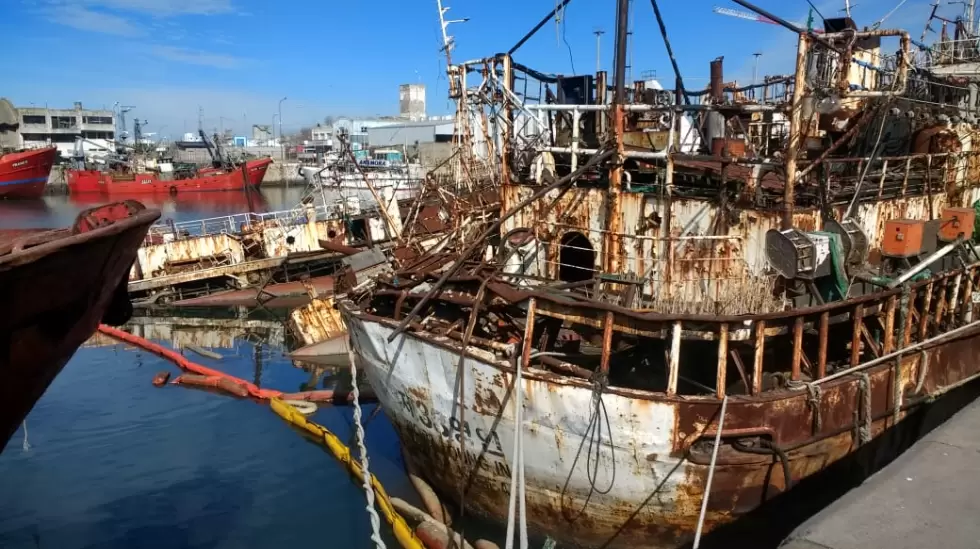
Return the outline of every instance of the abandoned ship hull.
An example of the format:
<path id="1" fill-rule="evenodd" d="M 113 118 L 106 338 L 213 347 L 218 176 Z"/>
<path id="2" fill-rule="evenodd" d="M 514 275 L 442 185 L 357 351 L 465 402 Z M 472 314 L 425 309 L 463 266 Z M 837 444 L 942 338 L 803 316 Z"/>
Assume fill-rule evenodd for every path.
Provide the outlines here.
<path id="1" fill-rule="evenodd" d="M 4 304 L 4 314 L 0 321 L 0 372 L 4 380 L 0 387 L 0 451 L 46 389 L 79 347 L 93 334 L 100 323 L 120 324 L 127 321 L 132 311 L 125 290 L 125 277 L 135 258 L 137 250 L 151 224 L 159 218 L 159 211 L 144 209 L 140 203 L 125 202 L 81 212 L 73 230 L 0 232 L 0 303 Z"/>
<path id="2" fill-rule="evenodd" d="M 710 447 L 696 443 L 714 438 L 721 406 L 719 398 L 684 396 L 610 387 L 603 393 L 602 444 L 598 450 L 596 435 L 590 432 L 593 387 L 590 382 L 530 367 L 523 372 L 523 425 L 527 518 L 530 529 L 577 546 L 674 548 L 691 541 L 695 533 L 710 462 Z M 458 366 L 462 349 L 457 342 L 441 337 L 407 332 L 388 344 L 397 322 L 358 311 L 348 302 L 341 306 L 356 356 L 400 436 L 406 455 L 444 495 L 458 500 L 461 486 L 471 483 L 465 501 L 467 509 L 506 524 L 513 459 L 514 414 L 512 362 L 471 346 L 464 363 L 464 412 L 459 413 Z M 824 384 L 816 405 L 806 390 L 784 390 L 755 395 L 729 395 L 721 440 L 757 435 L 770 436 L 786 453 L 790 486 L 831 466 L 897 424 L 920 405 L 980 376 L 980 320 L 922 344 L 902 357 L 898 383 L 902 393 L 895 406 L 894 359 L 866 369 L 868 389 L 863 389 L 860 378 L 849 376 Z M 740 452 L 722 442 L 704 523 L 705 532 L 735 520 L 787 489 L 781 462 L 775 456 Z M 465 440 L 466 455 L 460 453 L 460 439 Z M 874 462 L 887 456 L 871 455 Z"/>

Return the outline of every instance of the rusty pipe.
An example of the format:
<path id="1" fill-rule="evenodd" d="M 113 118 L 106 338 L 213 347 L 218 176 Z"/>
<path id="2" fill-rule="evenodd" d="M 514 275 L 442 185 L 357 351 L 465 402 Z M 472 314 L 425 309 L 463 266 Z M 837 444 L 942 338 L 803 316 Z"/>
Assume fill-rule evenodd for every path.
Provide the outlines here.
<path id="1" fill-rule="evenodd" d="M 490 235 L 496 233 L 505 222 L 527 206 L 543 197 L 552 191 L 569 185 L 595 166 L 610 157 L 616 151 L 608 150 L 594 156 L 576 171 L 561 178 L 550 185 L 543 187 L 504 213 L 488 227 L 461 252 L 455 261 L 415 306 L 388 337 L 386 341 L 391 342 L 403 331 L 422 309 L 441 289 L 449 279 L 461 268 L 463 264 Z"/>
<path id="2" fill-rule="evenodd" d="M 820 165 L 836 150 L 842 145 L 853 137 L 855 133 L 869 122 L 877 111 L 875 110 L 867 110 L 861 117 L 847 132 L 835 141 L 817 158 L 798 173 L 795 180 L 800 181 L 814 169 Z"/>
<path id="3" fill-rule="evenodd" d="M 329 240 L 321 239 L 317 241 L 322 249 L 339 253 L 348 256 L 359 253 L 361 250 L 342 244 L 333 242 Z"/>
<path id="4" fill-rule="evenodd" d="M 787 230 L 791 228 L 795 202 L 794 189 L 797 175 L 796 170 L 798 153 L 802 143 L 802 101 L 805 89 L 806 55 L 809 38 L 806 34 L 799 34 L 793 93 L 791 104 L 789 136 L 785 165 L 786 175 L 784 186 L 782 229 Z"/>
<path id="5" fill-rule="evenodd" d="M 853 36 L 853 40 L 878 37 L 899 37 L 901 57 L 896 75 L 896 79 L 891 90 L 876 90 L 872 91 L 862 90 L 849 90 L 846 85 L 841 90 L 841 97 L 873 97 L 896 96 L 903 94 L 906 90 L 907 86 L 911 41 L 908 31 L 897 29 L 882 30 L 858 32 L 848 31 L 823 35 L 827 39 L 848 38 Z M 852 63 L 851 46 L 849 45 L 842 61 L 848 66 Z M 846 84 L 846 71 L 842 70 L 844 83 Z"/>
<path id="6" fill-rule="evenodd" d="M 724 90 L 723 89 L 724 80 L 723 73 L 723 57 L 718 57 L 710 62 L 710 84 L 709 88 L 710 92 L 710 99 L 715 102 L 722 102 Z"/>

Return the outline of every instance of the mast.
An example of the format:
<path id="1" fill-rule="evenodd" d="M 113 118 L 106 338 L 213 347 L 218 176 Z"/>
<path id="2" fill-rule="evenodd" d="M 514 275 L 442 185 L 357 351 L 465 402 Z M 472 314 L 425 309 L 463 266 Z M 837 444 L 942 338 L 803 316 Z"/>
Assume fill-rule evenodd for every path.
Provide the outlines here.
<path id="1" fill-rule="evenodd" d="M 784 208 L 781 228 L 785 230 L 792 229 L 795 197 L 794 193 L 795 182 L 797 175 L 797 156 L 801 145 L 802 101 L 805 90 L 806 53 L 810 39 L 806 33 L 799 33 L 798 49 L 796 62 L 793 93 L 791 104 L 789 136 L 785 165 L 786 175 L 784 185 Z"/>
<path id="2" fill-rule="evenodd" d="M 617 22 L 615 40 L 615 57 L 614 66 L 615 92 L 612 108 L 614 145 L 616 149 L 616 154 L 609 173 L 607 236 L 604 248 L 606 252 L 605 270 L 610 273 L 618 273 L 621 267 L 620 262 L 622 244 L 621 235 L 621 189 L 624 159 L 624 106 L 626 102 L 625 85 L 629 11 L 630 0 L 617 0 Z"/>

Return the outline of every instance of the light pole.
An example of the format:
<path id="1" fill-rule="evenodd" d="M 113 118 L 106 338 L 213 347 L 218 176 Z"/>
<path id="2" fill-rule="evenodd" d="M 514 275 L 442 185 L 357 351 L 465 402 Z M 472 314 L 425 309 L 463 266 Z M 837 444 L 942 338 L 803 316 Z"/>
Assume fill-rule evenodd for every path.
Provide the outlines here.
<path id="1" fill-rule="evenodd" d="M 752 85 L 757 85 L 758 65 L 759 59 L 763 53 L 757 52 L 752 54 L 754 57 L 754 61 L 753 74 Z"/>
<path id="2" fill-rule="evenodd" d="M 282 123 L 281 108 L 282 102 L 288 98 L 284 96 L 283 98 L 279 100 L 278 108 L 279 120 L 279 130 L 281 153 L 281 159 L 284 163 L 285 158 L 284 147 L 284 143 L 282 137 Z"/>
<path id="3" fill-rule="evenodd" d="M 275 141 L 276 137 L 276 120 L 278 116 L 278 114 L 274 113 L 272 119 L 271 133 L 272 145 L 274 146 Z"/>

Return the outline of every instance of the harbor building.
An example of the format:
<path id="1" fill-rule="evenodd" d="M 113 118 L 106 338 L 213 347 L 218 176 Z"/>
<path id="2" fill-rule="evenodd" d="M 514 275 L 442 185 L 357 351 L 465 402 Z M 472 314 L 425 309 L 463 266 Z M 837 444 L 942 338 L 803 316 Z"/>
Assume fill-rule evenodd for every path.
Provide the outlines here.
<path id="1" fill-rule="evenodd" d="M 451 142 L 454 130 L 454 120 L 443 120 L 431 119 L 419 121 L 400 122 L 367 128 L 367 143 L 372 147 L 382 147 L 414 145 L 424 143 Z"/>
<path id="2" fill-rule="evenodd" d="M 399 117 L 413 121 L 420 121 L 426 119 L 425 86 L 421 84 L 402 84 L 399 88 Z"/>
<path id="3" fill-rule="evenodd" d="M 82 102 L 75 102 L 71 109 L 56 109 L 44 107 L 17 107 L 20 126 L 18 131 L 23 148 L 43 147 L 54 144 L 62 157 L 70 157 L 75 150 L 76 141 L 81 139 L 81 145 L 85 153 L 108 152 L 114 148 L 116 134 L 115 115 L 112 110 L 104 109 L 95 110 L 82 108 Z"/>

